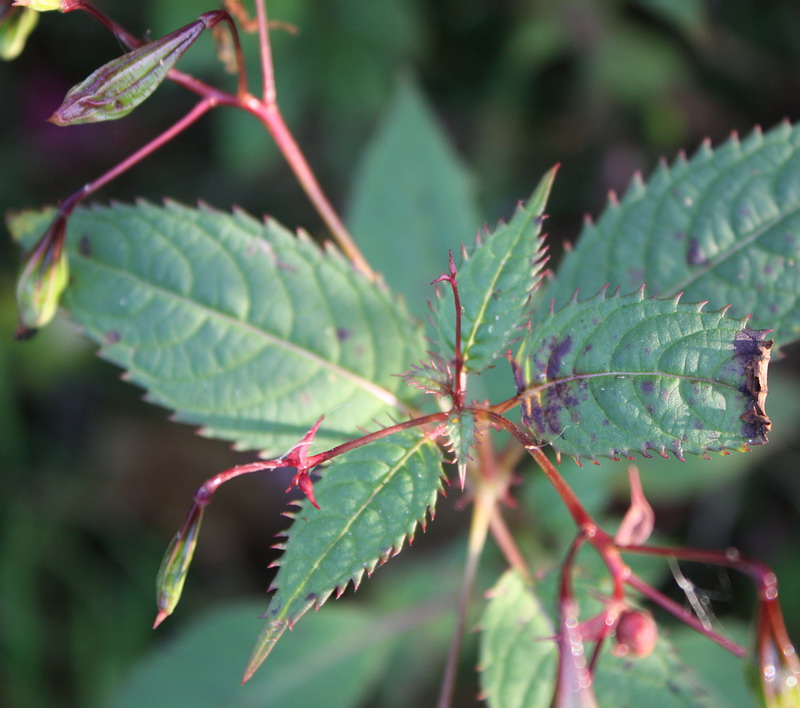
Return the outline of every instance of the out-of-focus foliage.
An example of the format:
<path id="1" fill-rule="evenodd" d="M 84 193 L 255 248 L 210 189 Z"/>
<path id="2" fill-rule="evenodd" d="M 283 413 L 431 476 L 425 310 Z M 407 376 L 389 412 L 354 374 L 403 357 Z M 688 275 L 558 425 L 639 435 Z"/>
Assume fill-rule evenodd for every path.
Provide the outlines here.
<path id="1" fill-rule="evenodd" d="M 286 115 L 337 207 L 347 202 L 359 160 L 401 80 L 416 77 L 462 162 L 469 166 L 483 213 L 491 224 L 528 194 L 536 178 L 557 161 L 563 165 L 545 225 L 557 256 L 560 241 L 577 237 L 582 208 L 597 214 L 609 189 L 624 190 L 635 170 L 652 171 L 658 156 L 695 148 L 705 136 L 720 144 L 732 128 L 746 135 L 756 122 L 768 127 L 785 117 L 800 118 L 800 7 L 795 1 L 647 0 L 529 0 L 515 4 L 428 0 L 387 0 L 382 2 L 273 0 L 269 14 L 298 28 L 297 36 L 279 28 L 273 32 L 279 96 Z M 164 425 L 164 413 L 143 405 L 63 322 L 25 345 L 10 341 L 16 322 L 12 284 L 19 256 L 6 237 L 0 243 L 0 469 L 4 494 L 0 526 L 0 703 L 14 708 L 103 705 L 148 646 L 166 640 L 152 637 L 153 580 L 163 548 L 193 491 L 206 476 L 244 459 L 178 425 Z M 85 15 L 43 15 L 20 57 L 0 66 L 0 209 L 31 207 L 58 200 L 112 165 L 188 110 L 194 99 L 177 87 L 165 85 L 137 112 L 117 123 L 60 129 L 45 122 L 70 86 L 122 52 L 115 40 Z M 103 197 L 201 199 L 227 211 L 232 204 L 325 234 L 256 121 L 232 111 L 219 111 L 104 191 Z M 700 490 L 687 482 L 684 495 L 654 494 L 661 532 L 695 545 L 736 545 L 775 564 L 786 597 L 800 596 L 795 550 L 788 544 L 800 523 L 800 488 L 796 476 L 797 435 L 788 434 L 777 447 L 765 446 L 747 472 L 736 462 L 736 475 Z M 177 629 L 214 597 L 266 588 L 270 581 L 263 539 L 276 531 L 287 479 L 278 474 L 231 485 L 209 516 L 183 614 L 169 621 Z M 104 0 L 103 7 L 133 32 L 160 37 L 213 7 L 198 0 Z M 609 462 L 596 469 L 565 469 L 570 482 L 580 480 L 600 512 L 611 514 L 625 502 L 600 480 L 624 469 Z M 541 531 L 557 508 L 523 503 L 517 514 L 533 531 L 525 548 L 533 564 L 552 562 L 552 545 Z M 708 594 L 723 598 L 733 614 L 748 612 L 748 592 L 735 578 L 694 576 Z M 187 71 L 234 85 L 213 57 L 210 39 L 203 37 L 180 65 Z M 414 544 L 420 558 L 464 518 L 452 509 L 456 493 L 440 507 L 434 529 Z M 786 615 L 796 639 L 800 614 L 789 602 Z M 251 70 L 256 70 L 253 37 L 245 37 Z M 774 410 L 775 434 L 787 424 Z M 659 476 L 658 459 L 642 475 Z M 467 705 L 475 691 L 467 687 L 461 695 Z"/>

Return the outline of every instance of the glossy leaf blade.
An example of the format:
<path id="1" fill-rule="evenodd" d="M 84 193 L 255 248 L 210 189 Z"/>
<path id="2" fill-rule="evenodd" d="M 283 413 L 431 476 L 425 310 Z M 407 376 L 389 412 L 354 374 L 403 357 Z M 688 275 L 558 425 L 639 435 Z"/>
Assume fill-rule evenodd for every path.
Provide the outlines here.
<path id="1" fill-rule="evenodd" d="M 732 314 L 740 318 L 752 313 L 754 328 L 774 328 L 775 343 L 780 347 L 800 337 L 800 126 L 785 123 L 764 134 L 757 129 L 743 141 L 734 136 L 715 150 L 706 142 L 689 161 L 681 156 L 670 166 L 663 162 L 645 184 L 637 177 L 620 203 L 611 202 L 596 223 L 586 223 L 575 248 L 561 262 L 555 279 L 543 295 L 543 303 L 555 299 L 556 310 L 565 304 L 579 287 L 582 297 L 592 295 L 607 284 L 629 292 L 647 283 L 647 292 L 664 298 L 683 292 L 686 301 L 708 300 L 714 309 L 732 304 Z"/>
<path id="2" fill-rule="evenodd" d="M 448 250 L 477 231 L 481 223 L 477 209 L 472 180 L 463 164 L 453 150 L 421 92 L 412 82 L 403 82 L 393 98 L 356 174 L 347 220 L 362 250 L 372 265 L 384 275 L 391 286 L 404 295 L 414 314 L 421 318 L 427 314 L 425 299 L 431 291 L 430 283 L 447 263 Z"/>
<path id="3" fill-rule="evenodd" d="M 457 275 L 462 311 L 462 352 L 465 370 L 477 373 L 492 365 L 496 357 L 503 355 L 511 342 L 520 336 L 522 326 L 530 316 L 530 295 L 539 282 L 543 265 L 543 239 L 540 234 L 544 210 L 557 169 L 555 167 L 546 173 L 527 203 L 521 204 L 509 224 L 500 224 L 492 234 L 484 234 L 458 269 Z M 438 335 L 435 346 L 443 359 L 452 360 L 455 355 L 455 315 L 451 291 L 446 287 L 435 305 L 434 319 Z"/>
<path id="4" fill-rule="evenodd" d="M 290 627 L 311 607 L 319 607 L 335 592 L 340 594 L 351 581 L 357 588 L 365 572 L 371 573 L 377 565 L 400 551 L 406 539 L 412 539 L 418 523 L 424 524 L 428 511 L 432 509 L 441 486 L 441 456 L 438 448 L 416 431 L 410 430 L 387 437 L 338 457 L 324 470 L 322 479 L 313 486 L 320 509 L 314 509 L 307 500 L 303 501 L 290 530 L 275 582 L 276 592 L 265 615 L 267 622 L 254 650 L 245 676 L 251 675 L 265 659 L 285 630 Z"/>
<path id="5" fill-rule="evenodd" d="M 174 410 L 176 420 L 201 426 L 204 435 L 232 440 L 240 449 L 261 449 L 274 456 L 288 450 L 307 430 L 311 420 L 326 415 L 314 444 L 319 450 L 346 439 L 399 402 L 398 396 L 412 393 L 395 375 L 423 352 L 421 333 L 389 291 L 366 280 L 332 247 L 323 251 L 302 233 L 298 238 L 271 219 L 263 223 L 239 211 L 231 214 L 170 204 L 162 207 L 144 203 L 76 211 L 70 220 L 67 238 L 72 277 L 63 302 L 70 315 L 100 346 L 101 355 L 127 370 L 126 377 L 147 390 L 148 400 Z M 10 225 L 19 238 L 30 241 L 45 229 L 49 214 L 37 218 L 29 213 L 15 218 Z"/>
<path id="6" fill-rule="evenodd" d="M 616 458 L 638 452 L 644 455 L 674 453 L 679 459 L 686 453 L 745 449 L 747 445 L 764 443 L 770 424 L 765 412 L 770 341 L 765 339 L 767 332 L 747 329 L 745 321 L 726 318 L 725 311 L 705 312 L 702 304 L 683 304 L 675 300 L 645 300 L 642 291 L 627 296 L 605 297 L 605 292 L 588 301 L 569 304 L 536 327 L 526 341 L 523 370 L 527 396 L 523 403 L 523 420 L 539 439 L 551 444 L 558 451 L 578 458 L 605 455 Z"/>
<path id="7" fill-rule="evenodd" d="M 490 592 L 490 599 L 482 619 L 481 654 L 481 686 L 490 708 L 548 708 L 551 704 L 558 657 L 554 637 L 554 619 L 545 608 L 551 605 L 552 598 L 540 599 L 541 585 L 531 589 L 515 572 L 508 571 Z M 707 693 L 687 667 L 678 661 L 669 643 L 661 637 L 652 655 L 634 660 L 616 658 L 605 651 L 597 665 L 593 687 L 599 706 L 658 706 L 662 708 L 709 708 L 713 705 Z"/>

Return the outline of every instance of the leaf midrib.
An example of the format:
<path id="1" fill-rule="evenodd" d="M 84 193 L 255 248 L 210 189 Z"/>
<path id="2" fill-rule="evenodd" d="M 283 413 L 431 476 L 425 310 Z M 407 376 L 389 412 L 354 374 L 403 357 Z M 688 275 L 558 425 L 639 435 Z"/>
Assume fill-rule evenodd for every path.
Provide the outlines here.
<path id="1" fill-rule="evenodd" d="M 401 459 L 391 466 L 380 482 L 366 499 L 350 517 L 347 523 L 336 537 L 321 551 L 309 570 L 297 585 L 297 589 L 286 600 L 280 613 L 271 622 L 280 622 L 285 620 L 290 606 L 303 591 L 310 578 L 318 569 L 323 560 L 350 530 L 355 522 L 365 511 L 378 494 L 385 489 L 386 485 L 390 482 L 410 458 L 414 454 L 428 441 L 425 437 L 420 437 L 416 444 L 407 450 Z"/>
<path id="2" fill-rule="evenodd" d="M 477 314 L 473 321 L 473 325 L 470 332 L 464 347 L 465 362 L 469 362 L 469 351 L 475 344 L 478 332 L 482 326 L 485 313 L 489 303 L 496 283 L 510 258 L 510 249 L 509 249 L 497 268 L 487 289 L 486 289 Z M 520 225 L 513 240 L 514 245 L 518 243 L 526 228 L 537 216 L 532 214 L 526 210 L 527 219 Z"/>
<path id="3" fill-rule="evenodd" d="M 307 360 L 347 381 L 357 387 L 362 389 L 384 403 L 396 408 L 402 408 L 403 404 L 393 393 L 377 384 L 354 373 L 322 357 L 306 348 L 294 344 L 254 325 L 236 318 L 226 313 L 147 280 L 131 272 L 104 262 L 83 258 L 85 262 L 150 289 L 164 297 L 170 298 L 182 304 L 199 310 L 209 315 L 264 339 L 267 343 Z M 104 345 L 101 339 L 101 347 L 107 349 L 109 345 Z"/>
<path id="4" fill-rule="evenodd" d="M 604 372 L 575 374 L 565 377 L 546 381 L 524 389 L 522 393 L 522 398 L 529 398 L 551 387 L 579 380 L 599 378 L 636 377 L 658 377 L 683 380 L 698 383 L 705 383 L 734 390 L 739 390 L 737 386 L 714 379 L 702 377 L 656 371 L 638 371 L 634 372 L 626 371 L 615 371 L 611 372 Z"/>

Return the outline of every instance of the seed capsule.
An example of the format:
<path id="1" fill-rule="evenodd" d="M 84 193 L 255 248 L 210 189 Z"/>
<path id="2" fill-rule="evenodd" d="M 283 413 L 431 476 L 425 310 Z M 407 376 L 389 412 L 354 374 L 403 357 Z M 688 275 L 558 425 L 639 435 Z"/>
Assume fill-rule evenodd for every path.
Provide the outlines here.
<path id="1" fill-rule="evenodd" d="M 109 62 L 95 71 L 91 75 L 68 91 L 61 105 L 48 120 L 54 124 L 62 126 L 119 119 L 129 114 L 150 96 L 166 77 L 168 72 L 205 29 L 213 23 L 205 16 L 160 39 L 147 44 Z"/>
<path id="2" fill-rule="evenodd" d="M 56 313 L 61 296 L 68 282 L 69 272 L 67 256 L 64 248 L 65 220 L 62 216 L 57 216 L 47 232 L 34 249 L 18 281 L 16 292 L 19 315 L 19 327 L 16 333 L 18 339 L 27 338 L 52 320 Z"/>

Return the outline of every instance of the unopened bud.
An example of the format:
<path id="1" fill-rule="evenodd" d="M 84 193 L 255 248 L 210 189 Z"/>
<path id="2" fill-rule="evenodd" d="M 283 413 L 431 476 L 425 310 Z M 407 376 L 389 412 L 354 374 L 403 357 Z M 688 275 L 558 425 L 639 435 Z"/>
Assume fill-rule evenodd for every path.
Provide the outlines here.
<path id="1" fill-rule="evenodd" d="M 64 4 L 63 0 L 17 0 L 12 4 L 15 6 L 27 7 L 37 12 L 43 12 L 56 10 L 60 11 L 64 11 Z"/>
<path id="2" fill-rule="evenodd" d="M 657 644 L 658 632 L 657 625 L 653 617 L 649 612 L 630 610 L 626 610 L 620 613 L 616 627 L 614 653 L 619 656 L 628 656 L 643 657 L 651 654 Z"/>
<path id="3" fill-rule="evenodd" d="M 60 214 L 53 222 L 47 232 L 33 250 L 23 271 L 18 280 L 16 292 L 19 315 L 19 327 L 16 333 L 18 339 L 26 338 L 51 321 L 55 315 L 62 294 L 68 282 L 69 274 L 68 262 L 64 244 L 66 221 Z"/>
<path id="4" fill-rule="evenodd" d="M 8 7 L 4 8 L 0 7 L 0 59 L 10 61 L 20 55 L 24 48 L 27 39 L 37 24 L 38 14 L 30 8 L 16 8 Z"/>
<path id="5" fill-rule="evenodd" d="M 800 705 L 800 660 L 787 635 L 779 609 L 774 602 L 770 608 L 766 603 L 760 610 L 760 619 L 757 629 L 755 651 L 748 656 L 748 670 L 753 686 L 765 708 L 795 708 Z"/>
<path id="6" fill-rule="evenodd" d="M 82 82 L 70 89 L 59 107 L 49 119 L 53 123 L 62 126 L 119 119 L 127 115 L 147 99 L 165 79 L 169 71 L 205 29 L 218 23 L 221 11 L 204 13 L 199 19 L 160 39 L 149 43 L 109 62 L 95 71 Z"/>
<path id="7" fill-rule="evenodd" d="M 194 503 L 183 524 L 170 543 L 162 561 L 157 577 L 156 585 L 157 589 L 157 602 L 158 612 L 153 627 L 156 627 L 173 612 L 180 599 L 188 570 L 197 544 L 198 536 L 204 511 L 204 507 Z"/>

